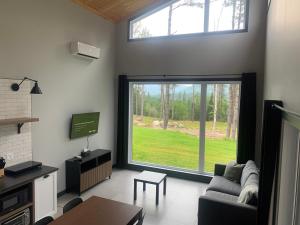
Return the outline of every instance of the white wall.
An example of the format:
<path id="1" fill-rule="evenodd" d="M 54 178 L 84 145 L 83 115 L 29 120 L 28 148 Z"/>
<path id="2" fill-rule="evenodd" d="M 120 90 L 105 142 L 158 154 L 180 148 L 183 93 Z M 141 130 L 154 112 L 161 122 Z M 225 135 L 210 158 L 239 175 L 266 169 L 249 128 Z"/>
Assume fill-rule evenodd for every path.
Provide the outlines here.
<path id="1" fill-rule="evenodd" d="M 118 74 L 140 75 L 157 75 L 161 74 L 176 75 L 194 75 L 217 74 L 240 74 L 244 72 L 257 72 L 258 78 L 258 95 L 257 99 L 258 103 L 258 121 L 260 121 L 262 95 L 264 64 L 265 34 L 265 11 L 266 1 L 262 0 L 250 0 L 250 11 L 249 32 L 245 33 L 218 35 L 199 36 L 171 39 L 165 39 L 127 42 L 127 31 L 128 25 L 127 21 L 119 24 L 117 30 L 117 70 Z M 257 144 L 257 151 L 256 158 L 258 162 L 260 157 L 258 139 Z M 260 128 L 258 125 L 257 131 L 259 136 Z"/>
<path id="2" fill-rule="evenodd" d="M 44 93 L 40 96 L 33 96 L 32 101 L 33 116 L 39 117 L 41 121 L 32 125 L 33 158 L 47 164 L 59 167 L 58 180 L 58 192 L 65 189 L 65 180 L 64 161 L 68 158 L 78 154 L 85 145 L 85 139 L 70 141 L 68 137 L 70 120 L 72 113 L 95 111 L 101 111 L 100 132 L 91 139 L 91 148 L 104 148 L 114 150 L 115 146 L 115 104 L 114 100 L 115 81 L 115 66 L 118 74 L 122 73 L 135 74 L 211 74 L 253 72 L 258 72 L 258 101 L 261 100 L 263 77 L 264 51 L 264 0 L 250 0 L 250 17 L 249 32 L 236 34 L 200 36 L 170 40 L 145 41 L 127 42 L 127 21 L 118 24 L 116 33 L 113 24 L 74 4 L 69 0 L 1 0 L 0 5 L 0 78 L 21 78 L 27 75 L 38 80 Z M 101 60 L 92 61 L 79 58 L 70 55 L 68 45 L 71 40 L 78 40 L 102 47 L 102 56 Z M 117 54 L 115 54 L 115 44 L 117 49 Z"/>
<path id="3" fill-rule="evenodd" d="M 295 111 L 300 112 L 299 96 L 300 72 L 300 65 L 299 61 L 300 55 L 300 16 L 299 11 L 300 5 L 300 1 L 292 0 L 272 0 L 272 4 L 270 10 L 268 19 L 266 57 L 265 98 L 268 99 L 280 99 L 284 101 L 285 106 Z"/>
<path id="4" fill-rule="evenodd" d="M 0 78 L 20 78 L 27 76 L 38 80 L 44 95 L 33 96 L 32 101 L 33 116 L 39 117 L 41 121 L 32 125 L 33 158 L 46 164 L 58 167 L 58 191 L 65 190 L 65 173 L 64 164 L 65 160 L 78 154 L 85 145 L 85 139 L 70 141 L 68 137 L 69 131 L 69 125 L 72 113 L 77 113 L 95 111 L 101 111 L 100 128 L 99 133 L 91 139 L 91 148 L 101 148 L 114 150 L 114 103 L 115 29 L 115 25 L 102 19 L 68 0 L 1 0 L 0 5 Z M 69 54 L 69 43 L 73 40 L 79 40 L 102 48 L 102 59 L 93 61 L 75 57 Z"/>
<path id="5" fill-rule="evenodd" d="M 267 33 L 266 58 L 265 87 L 265 99 L 276 99 L 283 100 L 285 107 L 293 111 L 300 113 L 300 102 L 299 98 L 300 94 L 300 65 L 299 61 L 300 57 L 300 16 L 299 12 L 300 6 L 300 1 L 296 0 L 272 0 L 272 2 L 268 16 Z M 281 183 L 281 193 L 279 205 L 280 211 L 278 220 L 279 224 L 290 224 L 290 213 L 289 211 L 292 204 L 291 193 L 293 193 L 293 186 L 295 166 L 295 159 L 297 147 L 292 146 L 298 144 L 298 133 L 291 132 L 290 129 L 285 127 L 284 134 L 284 145 L 282 149 L 282 167 L 280 185 Z"/>

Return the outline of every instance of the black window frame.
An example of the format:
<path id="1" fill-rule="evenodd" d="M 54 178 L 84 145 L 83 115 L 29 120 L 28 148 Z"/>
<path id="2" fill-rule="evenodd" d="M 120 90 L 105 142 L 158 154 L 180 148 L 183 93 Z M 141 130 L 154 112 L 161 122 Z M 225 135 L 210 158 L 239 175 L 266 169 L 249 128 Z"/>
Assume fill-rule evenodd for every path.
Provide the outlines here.
<path id="1" fill-rule="evenodd" d="M 175 39 L 189 37 L 201 36 L 220 35 L 229 34 L 240 33 L 244 33 L 248 32 L 249 28 L 249 18 L 250 4 L 250 0 L 246 0 L 245 23 L 245 28 L 243 29 L 236 30 L 214 31 L 209 31 L 209 14 L 210 0 L 205 0 L 204 19 L 204 31 L 202 32 L 190 33 L 185 34 L 167 35 L 151 37 L 139 38 L 131 38 L 132 31 L 132 27 L 131 25 L 132 21 L 133 21 L 139 18 L 140 19 L 146 18 L 146 17 L 159 11 L 164 8 L 169 6 L 170 5 L 180 0 L 173 0 L 161 5 L 157 7 L 145 11 L 129 19 L 127 25 L 127 40 L 128 42 L 137 41 L 158 40 L 165 39 Z"/>
<path id="2" fill-rule="evenodd" d="M 120 75 L 119 78 L 118 105 L 117 152 L 116 151 L 117 159 L 116 167 L 122 169 L 136 170 L 138 171 L 147 170 L 157 172 L 165 173 L 170 176 L 180 178 L 208 183 L 209 183 L 213 176 L 209 174 L 198 173 L 190 171 L 183 171 L 149 165 L 144 165 L 129 163 L 128 158 L 129 122 L 129 88 L 130 82 L 143 82 L 147 81 L 168 82 L 186 81 L 184 82 L 195 81 L 241 81 L 240 112 L 238 129 L 239 129 L 237 152 L 237 163 L 245 163 L 249 160 L 255 160 L 256 128 L 256 73 L 244 73 L 242 74 L 202 75 L 193 75 L 189 76 L 185 75 L 144 75 Z"/>

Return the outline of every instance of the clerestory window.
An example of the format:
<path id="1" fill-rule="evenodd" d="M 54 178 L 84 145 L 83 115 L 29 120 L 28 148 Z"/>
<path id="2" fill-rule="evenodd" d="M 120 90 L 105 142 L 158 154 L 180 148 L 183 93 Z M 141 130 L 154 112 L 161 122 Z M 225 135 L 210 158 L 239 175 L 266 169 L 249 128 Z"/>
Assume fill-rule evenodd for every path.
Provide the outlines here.
<path id="1" fill-rule="evenodd" d="M 175 0 L 152 11 L 151 11 L 129 21 L 129 39 L 141 39 L 155 37 L 163 37 L 181 35 L 202 33 L 225 32 L 240 32 L 247 31 L 248 21 L 248 6 L 249 8 L 248 0 Z"/>

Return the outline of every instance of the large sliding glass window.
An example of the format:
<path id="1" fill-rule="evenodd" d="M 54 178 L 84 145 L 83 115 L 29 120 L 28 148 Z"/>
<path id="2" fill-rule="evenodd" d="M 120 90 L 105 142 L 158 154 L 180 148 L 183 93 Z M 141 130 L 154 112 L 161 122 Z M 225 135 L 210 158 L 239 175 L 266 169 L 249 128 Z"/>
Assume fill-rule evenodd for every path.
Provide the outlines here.
<path id="1" fill-rule="evenodd" d="M 214 163 L 226 163 L 231 160 L 236 160 L 239 110 L 240 94 L 240 82 L 217 82 L 213 83 L 209 82 L 191 82 L 187 83 L 169 82 L 158 82 L 148 83 L 130 82 L 130 110 L 128 158 L 130 164 L 136 164 L 149 165 L 164 168 L 205 173 L 212 173 L 214 168 Z"/>
<path id="2" fill-rule="evenodd" d="M 206 124 L 205 137 L 205 143 L 204 172 L 210 173 L 214 171 L 214 166 L 216 163 L 227 164 L 229 161 L 236 160 L 237 152 L 238 125 L 240 96 L 240 83 L 217 83 L 215 84 L 207 84 L 206 101 L 206 116 L 205 120 Z"/>

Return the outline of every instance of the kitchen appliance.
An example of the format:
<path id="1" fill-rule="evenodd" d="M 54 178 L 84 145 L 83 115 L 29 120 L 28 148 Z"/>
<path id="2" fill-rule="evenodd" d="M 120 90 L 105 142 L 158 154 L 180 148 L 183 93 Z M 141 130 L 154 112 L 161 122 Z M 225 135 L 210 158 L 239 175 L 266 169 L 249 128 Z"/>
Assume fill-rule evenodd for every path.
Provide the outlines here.
<path id="1" fill-rule="evenodd" d="M 24 209 L 26 210 L 21 211 L 21 212 L 16 214 L 9 218 L 5 221 L 0 223 L 0 225 L 30 225 L 30 212 L 29 208 Z"/>
<path id="2" fill-rule="evenodd" d="M 9 167 L 5 168 L 5 175 L 11 175 L 16 176 L 14 175 L 19 175 L 28 171 L 31 170 L 38 168 L 42 166 L 42 162 L 28 161 L 23 163 L 22 163 Z"/>
<path id="3" fill-rule="evenodd" d="M 17 189 L 4 194 L 5 195 L 0 196 L 0 215 L 2 215 L 19 208 L 25 205 L 30 202 L 31 197 L 30 194 L 31 193 L 30 189 L 31 188 L 27 185 Z"/>

